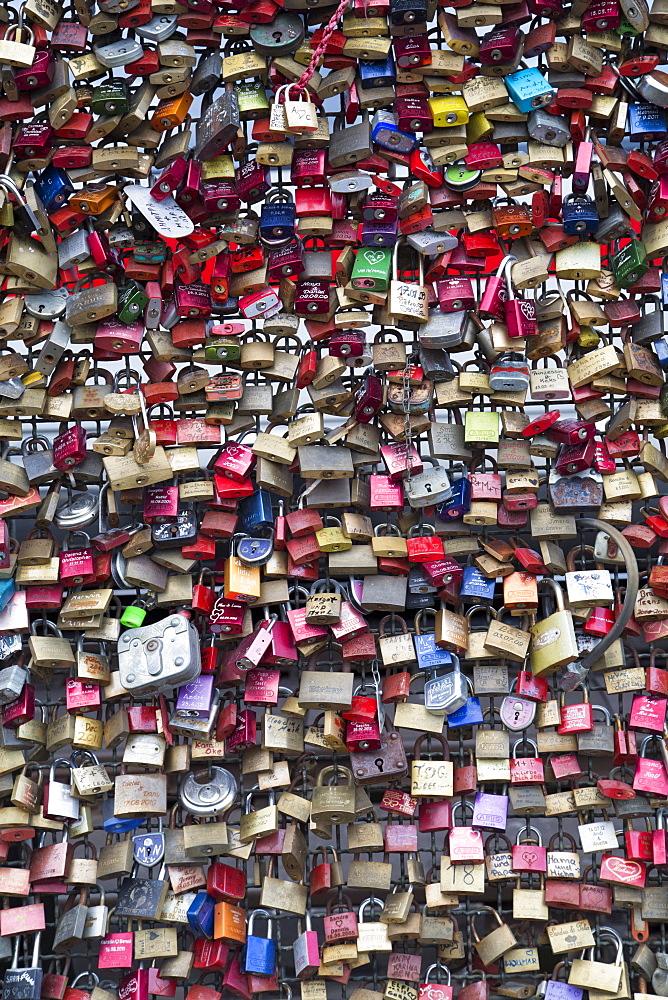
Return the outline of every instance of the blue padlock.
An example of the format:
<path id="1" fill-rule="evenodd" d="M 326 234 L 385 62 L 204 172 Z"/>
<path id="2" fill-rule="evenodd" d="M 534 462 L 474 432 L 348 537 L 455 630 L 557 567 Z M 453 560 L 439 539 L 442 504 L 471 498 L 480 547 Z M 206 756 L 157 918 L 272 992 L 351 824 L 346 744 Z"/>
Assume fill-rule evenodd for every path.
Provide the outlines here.
<path id="1" fill-rule="evenodd" d="M 273 922 L 267 910 L 257 909 L 252 912 L 248 921 L 248 933 L 245 947 L 243 967 L 245 972 L 260 976 L 270 977 L 274 975 L 276 969 L 277 947 L 276 941 L 270 937 L 261 937 L 253 933 L 255 919 L 260 916 L 266 918 L 268 925 L 268 934 L 272 935 Z"/>
<path id="2" fill-rule="evenodd" d="M 528 69 L 524 69 L 506 76 L 504 81 L 508 90 L 511 100 L 521 113 L 526 113 L 544 107 L 552 103 L 556 91 L 548 82 L 539 69 L 533 67 Z"/>
<path id="3" fill-rule="evenodd" d="M 271 200 L 271 196 L 262 204 L 259 226 L 259 234 L 261 241 L 271 248 L 281 246 L 295 237 L 296 214 L 295 204 L 290 201 Z M 277 190 L 274 194 L 278 196 Z"/>
<path id="4" fill-rule="evenodd" d="M 145 817 L 140 816 L 136 817 L 119 818 L 114 815 L 114 798 L 102 799 L 103 828 L 106 832 L 117 833 L 128 832 L 136 829 L 145 822 Z"/>
<path id="5" fill-rule="evenodd" d="M 463 728 L 469 726 L 480 724 L 483 722 L 483 714 L 479 698 L 472 695 L 469 697 L 464 705 L 451 714 L 446 715 L 446 721 L 449 728 Z M 473 691 L 473 685 L 470 678 L 466 678 L 471 691 Z"/>
<path id="6" fill-rule="evenodd" d="M 236 555 L 245 564 L 251 566 L 260 566 L 266 564 L 271 557 L 273 550 L 273 538 L 274 532 L 271 528 L 269 537 L 235 536 L 239 538 L 236 548 Z"/>
<path id="7" fill-rule="evenodd" d="M 145 831 L 138 834 L 133 837 L 133 858 L 136 863 L 146 867 L 150 868 L 162 861 L 164 856 L 165 842 L 165 838 L 162 829 L 162 820 L 160 817 L 157 832 Z"/>
<path id="8" fill-rule="evenodd" d="M 4 609 L 7 605 L 15 592 L 15 585 L 13 577 L 5 580 L 0 580 L 0 611 Z"/>
<path id="9" fill-rule="evenodd" d="M 600 225 L 600 220 L 594 202 L 587 195 L 581 194 L 575 195 L 571 194 L 563 201 L 562 210 L 563 230 L 569 235 L 585 236 L 594 234 Z"/>
<path id="10" fill-rule="evenodd" d="M 239 529 L 250 534 L 258 533 L 267 528 L 273 527 L 274 519 L 272 500 L 272 495 L 268 489 L 260 488 L 252 495 L 242 499 L 239 504 Z"/>
<path id="11" fill-rule="evenodd" d="M 449 500 L 438 505 L 436 509 L 438 517 L 444 520 L 452 520 L 460 518 L 465 514 L 469 512 L 471 503 L 471 484 L 469 478 L 463 473 L 459 478 L 452 480 L 452 493 Z"/>
<path id="12" fill-rule="evenodd" d="M 394 60 L 390 54 L 385 60 L 368 60 L 360 59 L 358 65 L 358 85 L 363 89 L 393 86 L 396 79 L 396 74 Z"/>
<path id="13" fill-rule="evenodd" d="M 39 175 L 35 181 L 34 189 L 41 201 L 47 213 L 54 211 L 65 204 L 69 197 L 74 191 L 74 187 L 66 171 L 49 165 Z"/>
<path id="14" fill-rule="evenodd" d="M 394 112 L 379 109 L 375 114 L 372 120 L 372 126 L 371 135 L 373 142 L 389 150 L 394 150 L 404 153 L 409 153 L 416 147 L 418 140 L 415 133 L 410 133 L 400 130 L 397 123 L 398 119 Z"/>
<path id="15" fill-rule="evenodd" d="M 419 671 L 429 671 L 435 668 L 452 664 L 452 656 L 448 650 L 436 646 L 434 633 L 422 633 L 421 628 L 422 619 L 425 614 L 431 614 L 435 616 L 435 610 L 428 608 L 419 611 L 415 617 L 415 629 L 414 642 Z"/>
<path id="16" fill-rule="evenodd" d="M 648 102 L 633 104 L 628 104 L 627 133 L 631 141 L 650 141 L 664 138 L 668 135 L 666 110 Z"/>
<path id="17" fill-rule="evenodd" d="M 477 603 L 481 601 L 486 602 L 490 602 L 494 599 L 495 584 L 495 580 L 487 578 L 477 567 L 470 565 L 464 567 L 462 580 L 459 595 L 463 603 L 468 604 Z"/>
<path id="18" fill-rule="evenodd" d="M 653 343 L 653 348 L 660 365 L 663 370 L 668 370 L 668 342 L 665 338 L 661 338 Z"/>
<path id="19" fill-rule="evenodd" d="M 200 891 L 196 895 L 189 907 L 187 911 L 187 919 L 189 927 L 196 936 L 204 937 L 210 940 L 213 938 L 214 920 L 214 911 L 216 900 L 205 891 Z"/>

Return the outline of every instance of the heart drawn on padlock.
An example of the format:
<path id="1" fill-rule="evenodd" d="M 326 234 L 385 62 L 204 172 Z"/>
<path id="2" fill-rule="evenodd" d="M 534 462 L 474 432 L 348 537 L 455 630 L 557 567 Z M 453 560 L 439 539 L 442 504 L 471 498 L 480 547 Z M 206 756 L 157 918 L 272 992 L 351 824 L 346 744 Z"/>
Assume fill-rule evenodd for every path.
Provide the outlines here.
<path id="1" fill-rule="evenodd" d="M 377 264 L 381 262 L 385 259 L 385 254 L 380 250 L 369 250 L 364 252 L 364 260 L 370 264 Z"/>
<path id="2" fill-rule="evenodd" d="M 612 874 L 614 874 L 621 882 L 631 882 L 638 878 L 642 873 L 643 869 L 639 862 L 626 860 L 621 858 L 613 857 L 607 859 L 607 866 Z"/>

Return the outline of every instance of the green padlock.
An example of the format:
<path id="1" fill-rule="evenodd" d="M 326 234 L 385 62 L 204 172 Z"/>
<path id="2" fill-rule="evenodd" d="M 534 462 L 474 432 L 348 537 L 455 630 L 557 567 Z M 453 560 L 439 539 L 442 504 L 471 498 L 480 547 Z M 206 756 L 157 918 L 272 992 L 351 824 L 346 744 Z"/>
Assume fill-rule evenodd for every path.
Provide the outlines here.
<path id="1" fill-rule="evenodd" d="M 239 113 L 241 120 L 253 120 L 267 116 L 269 111 L 269 105 L 265 89 L 265 85 L 261 80 L 251 82 L 237 83 L 236 89 L 239 105 Z"/>
<path id="2" fill-rule="evenodd" d="M 147 612 L 147 602 L 141 599 L 139 599 L 125 608 L 120 619 L 120 623 L 126 627 L 131 628 L 136 628 L 143 625 Z"/>
<path id="3" fill-rule="evenodd" d="M 500 414 L 496 412 L 467 410 L 465 416 L 464 440 L 466 444 L 493 444 L 498 443 L 500 436 Z"/>
<path id="4" fill-rule="evenodd" d="M 118 319 L 123 323 L 127 325 L 133 323 L 142 315 L 149 300 L 143 288 L 137 281 L 131 280 L 123 287 L 118 292 L 118 306 L 117 311 Z"/>
<path id="5" fill-rule="evenodd" d="M 220 337 L 208 341 L 204 346 L 205 359 L 209 361 L 239 361 L 241 350 L 241 345 L 236 337 Z"/>
<path id="6" fill-rule="evenodd" d="M 378 292 L 388 292 L 392 260 L 392 249 L 376 247 L 362 247 L 357 252 L 351 276 L 351 284 L 353 288 L 371 290 Z"/>
<path id="7" fill-rule="evenodd" d="M 129 99 L 127 82 L 120 79 L 110 79 L 94 87 L 91 99 L 91 111 L 97 115 L 114 115 L 127 113 L 129 109 Z"/>
<path id="8" fill-rule="evenodd" d="M 617 250 L 618 240 L 614 245 L 615 253 L 611 260 L 611 267 L 617 287 L 627 289 L 637 282 L 649 269 L 645 245 L 633 235 L 630 242 L 620 250 Z"/>

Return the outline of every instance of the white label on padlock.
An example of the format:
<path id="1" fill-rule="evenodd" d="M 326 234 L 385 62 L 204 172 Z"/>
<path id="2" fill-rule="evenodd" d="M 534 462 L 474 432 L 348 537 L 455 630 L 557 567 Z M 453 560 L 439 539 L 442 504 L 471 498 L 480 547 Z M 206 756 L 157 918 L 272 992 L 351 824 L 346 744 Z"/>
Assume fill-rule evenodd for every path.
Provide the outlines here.
<path id="1" fill-rule="evenodd" d="M 156 230 L 163 237 L 177 239 L 192 233 L 195 227 L 194 223 L 175 201 L 171 195 L 159 202 L 152 198 L 149 188 L 137 184 L 126 186 L 124 190 L 131 202 Z"/>

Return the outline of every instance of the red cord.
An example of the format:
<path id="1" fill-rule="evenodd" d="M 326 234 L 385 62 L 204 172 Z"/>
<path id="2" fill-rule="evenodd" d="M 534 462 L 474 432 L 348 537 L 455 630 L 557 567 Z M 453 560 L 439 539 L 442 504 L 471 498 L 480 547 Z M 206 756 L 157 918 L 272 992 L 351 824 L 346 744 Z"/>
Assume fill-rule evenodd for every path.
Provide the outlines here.
<path id="1" fill-rule="evenodd" d="M 297 83 L 292 84 L 287 92 L 286 96 L 296 88 L 299 93 L 304 91 L 313 74 L 316 70 L 322 56 L 324 55 L 328 42 L 335 30 L 339 21 L 343 16 L 350 4 L 351 0 L 341 0 L 335 12 L 332 16 L 323 32 L 321 39 L 313 54 L 309 65 Z"/>

